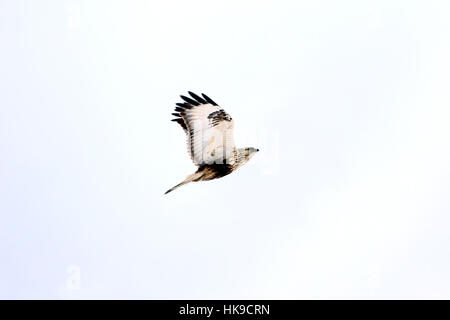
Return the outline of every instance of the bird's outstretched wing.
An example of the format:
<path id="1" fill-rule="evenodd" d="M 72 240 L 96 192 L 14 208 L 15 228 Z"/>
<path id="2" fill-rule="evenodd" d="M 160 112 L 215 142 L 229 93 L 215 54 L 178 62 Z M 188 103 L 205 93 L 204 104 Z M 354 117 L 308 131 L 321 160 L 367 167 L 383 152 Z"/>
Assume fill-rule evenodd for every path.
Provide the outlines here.
<path id="1" fill-rule="evenodd" d="M 221 163 L 227 163 L 232 159 L 235 148 L 233 134 L 234 123 L 231 117 L 211 99 L 203 93 L 201 97 L 191 92 L 188 92 L 192 98 L 181 96 L 185 103 L 178 103 L 173 114 L 176 118 L 172 120 L 180 124 L 187 135 L 188 152 L 193 162 L 198 166 L 206 164 Z"/>

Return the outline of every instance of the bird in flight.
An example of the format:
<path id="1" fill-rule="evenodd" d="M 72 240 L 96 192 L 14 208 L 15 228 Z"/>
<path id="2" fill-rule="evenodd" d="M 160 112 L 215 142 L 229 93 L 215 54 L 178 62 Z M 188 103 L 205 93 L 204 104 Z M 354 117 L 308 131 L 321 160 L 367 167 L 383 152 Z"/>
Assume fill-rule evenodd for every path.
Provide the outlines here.
<path id="1" fill-rule="evenodd" d="M 204 181 L 220 178 L 229 174 L 245 164 L 259 149 L 250 147 L 244 148 L 235 148 L 233 135 L 234 121 L 217 103 L 203 93 L 201 97 L 189 91 L 191 97 L 181 96 L 183 103 L 177 103 L 176 112 L 171 114 L 177 118 L 171 120 L 180 124 L 187 136 L 187 142 L 188 152 L 194 164 L 198 167 L 197 171 L 190 175 L 183 181 L 165 192 L 166 194 L 181 186 L 191 182 Z"/>

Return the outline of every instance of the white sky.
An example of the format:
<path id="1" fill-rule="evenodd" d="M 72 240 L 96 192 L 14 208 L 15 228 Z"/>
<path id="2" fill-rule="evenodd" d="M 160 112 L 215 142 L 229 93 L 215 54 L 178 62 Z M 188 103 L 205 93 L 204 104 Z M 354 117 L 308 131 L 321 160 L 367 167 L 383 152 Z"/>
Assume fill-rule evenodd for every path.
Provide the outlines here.
<path id="1" fill-rule="evenodd" d="M 450 146 L 450 2 L 444 1 L 275 1 L 0 1 L 0 255 L 0 298 L 206 298 L 210 299 L 231 298 L 450 298 Z M 169 121 L 179 94 L 189 91 L 206 93 L 234 118 L 236 144 L 262 150 L 236 173 L 216 181 L 189 184 L 164 197 L 163 193 L 196 169 L 187 155 L 184 134 L 179 126 Z"/>

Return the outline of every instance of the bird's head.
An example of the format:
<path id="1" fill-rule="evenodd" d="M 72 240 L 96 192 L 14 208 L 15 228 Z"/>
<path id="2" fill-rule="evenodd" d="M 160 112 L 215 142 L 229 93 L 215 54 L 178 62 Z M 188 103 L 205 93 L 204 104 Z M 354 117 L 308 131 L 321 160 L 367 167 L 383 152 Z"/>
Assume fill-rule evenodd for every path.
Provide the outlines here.
<path id="1" fill-rule="evenodd" d="M 252 156 L 258 152 L 259 152 L 259 149 L 251 147 L 247 147 L 246 149 L 245 147 L 245 154 L 246 158 L 250 159 Z"/>
<path id="2" fill-rule="evenodd" d="M 237 162 L 239 166 L 243 165 L 244 164 L 248 161 L 249 161 L 252 156 L 256 154 L 256 153 L 260 150 L 255 148 L 249 147 L 245 148 L 241 148 L 237 149 Z"/>

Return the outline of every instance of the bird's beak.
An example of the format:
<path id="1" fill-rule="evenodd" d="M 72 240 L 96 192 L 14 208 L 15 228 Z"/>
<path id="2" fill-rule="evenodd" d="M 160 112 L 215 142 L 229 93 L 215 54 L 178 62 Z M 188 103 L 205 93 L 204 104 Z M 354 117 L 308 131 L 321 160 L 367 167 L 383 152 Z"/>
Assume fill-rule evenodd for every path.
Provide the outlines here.
<path id="1" fill-rule="evenodd" d="M 257 149 L 255 150 L 258 152 L 261 150 Z"/>

